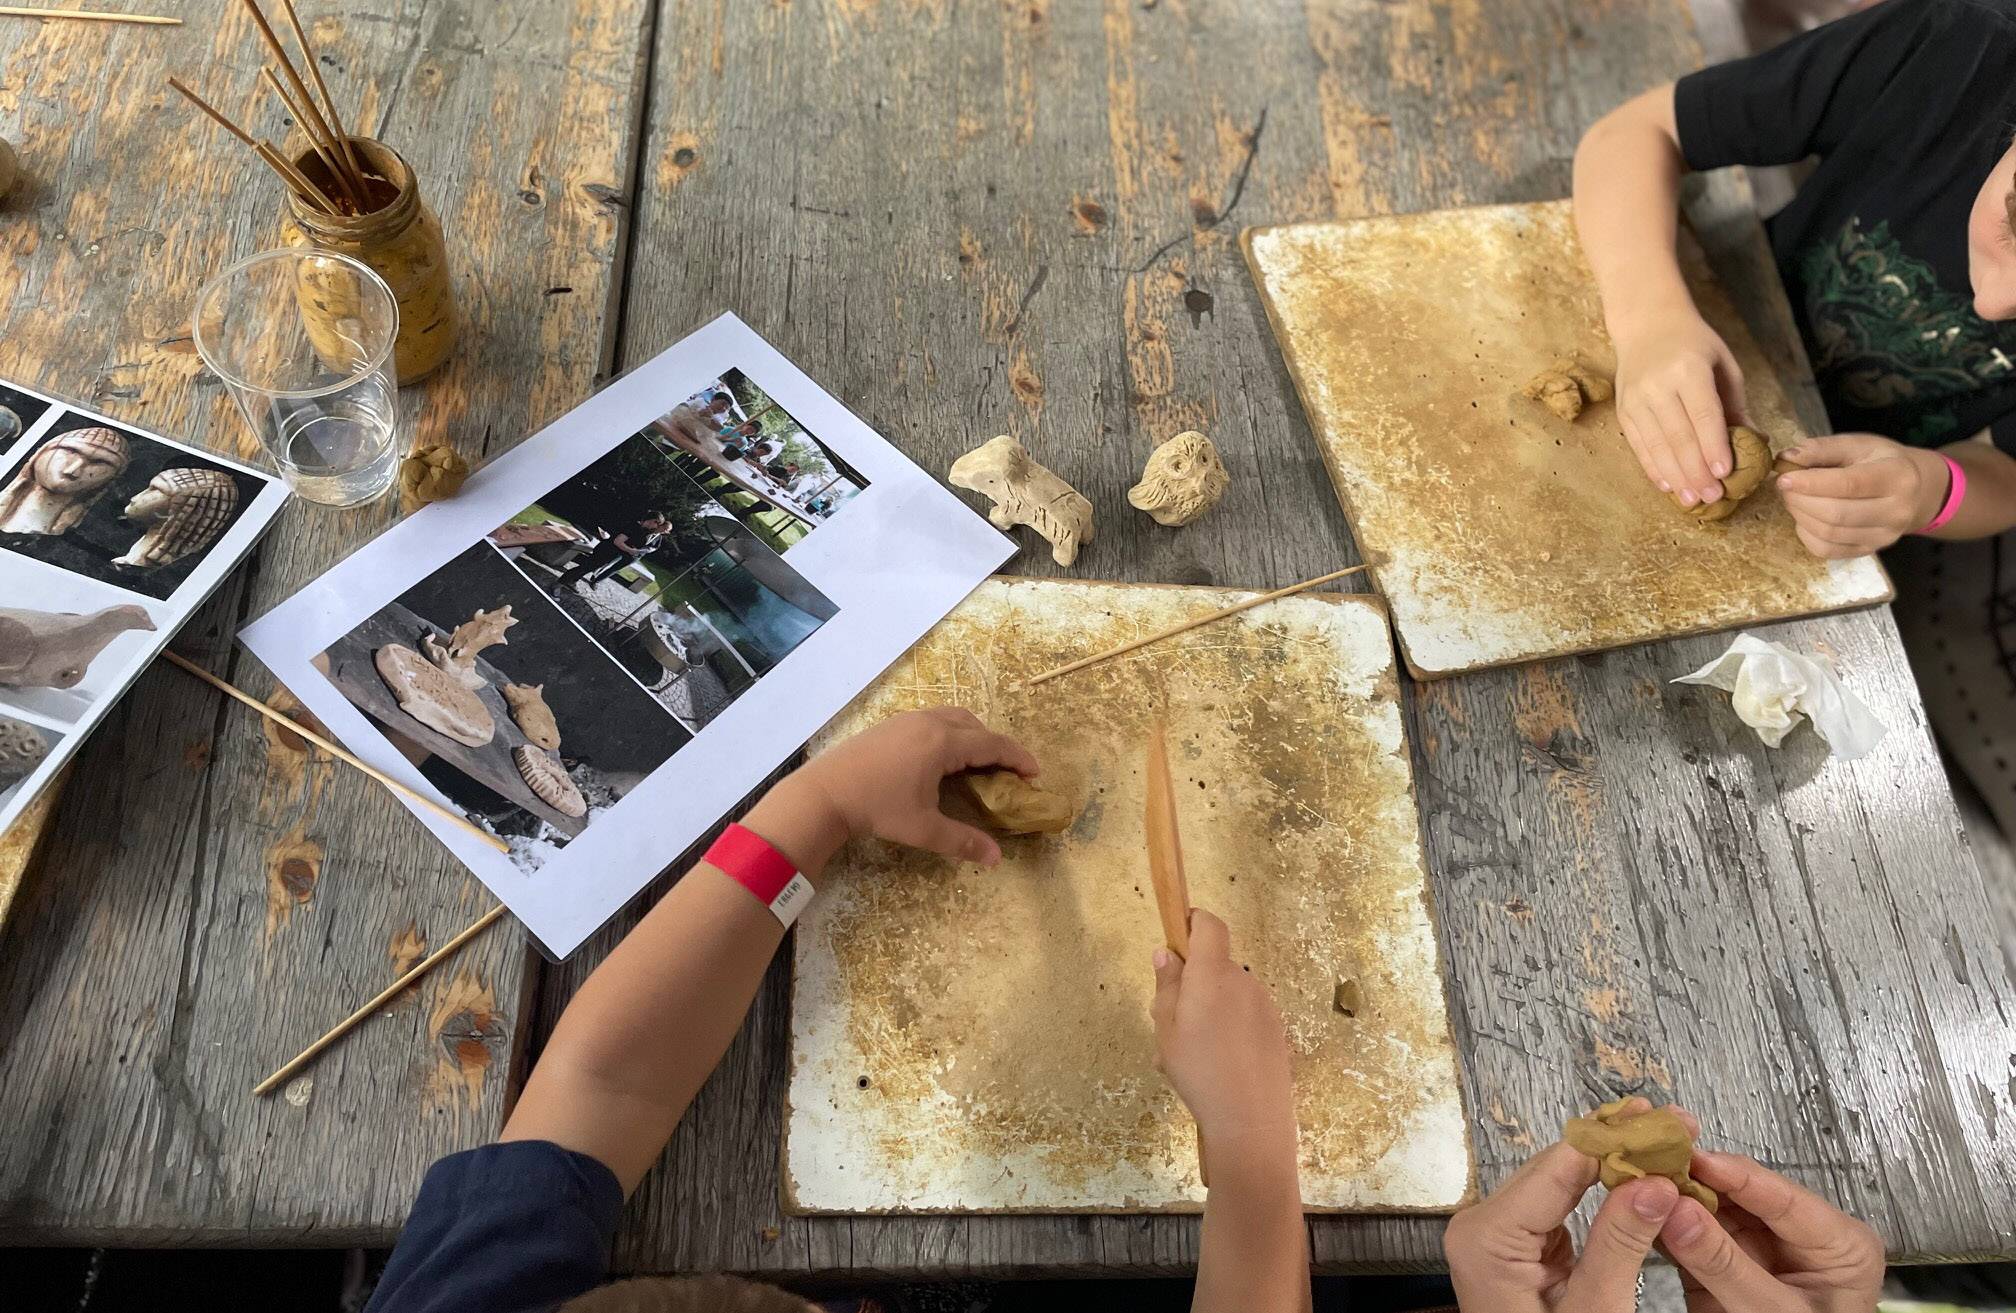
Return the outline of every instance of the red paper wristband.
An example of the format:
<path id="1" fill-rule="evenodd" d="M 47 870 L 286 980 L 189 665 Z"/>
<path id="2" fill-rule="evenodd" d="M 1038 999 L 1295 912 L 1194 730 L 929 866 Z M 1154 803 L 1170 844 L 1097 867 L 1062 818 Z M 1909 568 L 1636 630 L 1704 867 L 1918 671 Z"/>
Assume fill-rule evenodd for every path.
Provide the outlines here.
<path id="1" fill-rule="evenodd" d="M 813 887 L 788 859 L 759 835 L 739 824 L 731 824 L 708 850 L 703 861 L 721 870 L 745 888 L 770 910 L 785 927 L 791 926 L 812 897 Z"/>
<path id="2" fill-rule="evenodd" d="M 1949 491 L 1939 512 L 1918 532 L 1922 534 L 1933 532 L 1947 524 L 1958 511 L 1966 493 L 1967 479 L 1964 468 L 1950 456 L 1940 453 L 1950 472 Z"/>

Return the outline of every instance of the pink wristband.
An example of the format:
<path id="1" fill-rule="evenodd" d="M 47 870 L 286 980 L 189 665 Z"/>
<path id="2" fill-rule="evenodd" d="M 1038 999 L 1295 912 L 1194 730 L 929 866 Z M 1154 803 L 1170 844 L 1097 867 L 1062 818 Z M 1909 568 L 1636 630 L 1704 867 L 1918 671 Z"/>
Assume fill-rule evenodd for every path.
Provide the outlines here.
<path id="1" fill-rule="evenodd" d="M 789 860 L 759 835 L 738 824 L 731 824 L 709 849 L 702 861 L 718 868 L 750 892 L 774 914 L 783 926 L 790 927 L 811 898 L 814 888 Z"/>
<path id="2" fill-rule="evenodd" d="M 1950 472 L 1949 490 L 1940 511 L 1918 533 L 1923 534 L 1933 532 L 1947 524 L 1959 510 L 1966 492 L 1967 480 L 1964 468 L 1951 457 L 1940 453 Z"/>

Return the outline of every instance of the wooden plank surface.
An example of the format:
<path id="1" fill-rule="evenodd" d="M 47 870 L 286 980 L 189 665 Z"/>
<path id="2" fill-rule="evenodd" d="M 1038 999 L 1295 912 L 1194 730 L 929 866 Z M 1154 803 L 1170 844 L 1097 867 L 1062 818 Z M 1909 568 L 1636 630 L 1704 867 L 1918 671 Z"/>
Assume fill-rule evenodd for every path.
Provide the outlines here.
<path id="1" fill-rule="evenodd" d="M 733 308 L 929 469 L 1006 430 L 1094 500 L 1100 531 L 1073 571 L 1080 576 L 1269 587 L 1356 559 L 1319 458 L 1233 244 L 1240 226 L 1565 196 L 1574 141 L 1600 112 L 1698 60 L 1684 9 L 1666 0 L 1235 4 L 1230 0 L 970 5 L 857 0 L 845 4 L 668 4 L 661 18 L 621 361 L 633 365 L 723 308 Z M 1701 1112 L 1715 1142 L 1753 1152 L 1869 1216 L 1899 1258 L 2016 1252 L 1991 1200 L 2011 1198 L 2009 1028 L 2016 998 L 1886 611 L 1779 626 L 1769 635 L 1838 651 L 1851 684 L 1894 728 L 1881 753 L 1851 767 L 1823 761 L 1809 736 L 1767 753 L 1710 694 L 1664 684 L 1722 649 L 1702 638 L 1454 680 L 1407 692 L 1422 813 L 1454 976 L 1451 995 L 1484 1187 L 1495 1186 L 1573 1111 L 1625 1090 L 1677 1096 Z M 779 1212 L 778 1159 L 788 987 L 780 961 L 744 1030 L 629 1212 L 616 1259 L 623 1268 L 879 1273 L 1176 1273 L 1195 1265 L 1196 1221 L 1169 1217 L 793 1218 Z M 1153 442 L 1194 426 L 1215 437 L 1234 477 L 1222 507 L 1185 530 L 1159 529 L 1122 500 Z M 1694 219 L 1776 363 L 1789 373 L 1798 355 L 1753 223 L 1731 219 L 1748 194 L 1722 181 Z M 1417 1217 L 1312 1219 L 1314 1256 L 1324 1270 L 1437 1267 L 1441 1222 Z M 552 980 L 542 1026 L 622 927 L 615 926 Z M 1044 550 L 1025 549 L 1011 570 L 1055 574 Z"/>
<path id="2" fill-rule="evenodd" d="M 82 752 L 43 857 L 0 941 L 0 1234 L 39 1243 L 385 1244 L 401 1222 L 428 1161 L 496 1133 L 534 975 L 518 934 L 493 931 L 327 1055 L 280 1096 L 254 1102 L 249 1087 L 489 905 L 485 895 L 388 794 L 176 671 L 146 674 Z M 612 320 L 650 4 L 643 0 L 491 5 L 458 0 L 387 0 L 342 7 L 303 3 L 333 87 L 410 160 L 443 221 L 465 323 L 458 355 L 444 373 L 401 398 L 409 436 L 453 444 L 472 461 L 507 446 L 591 392 Z M 175 72 L 264 134 L 285 135 L 271 100 L 253 107 L 258 41 L 241 7 L 164 0 L 191 21 L 179 29 L 6 22 L 0 29 L 0 118 L 29 179 L 0 209 L 0 372 L 195 442 L 245 456 L 246 429 L 191 349 L 186 322 L 200 280 L 233 259 L 279 243 L 276 184 L 178 101 L 162 79 Z M 393 520 L 397 498 L 352 513 L 293 505 L 249 565 L 188 627 L 177 646 L 262 698 L 275 694 L 270 677 L 230 647 L 229 634 Z"/>

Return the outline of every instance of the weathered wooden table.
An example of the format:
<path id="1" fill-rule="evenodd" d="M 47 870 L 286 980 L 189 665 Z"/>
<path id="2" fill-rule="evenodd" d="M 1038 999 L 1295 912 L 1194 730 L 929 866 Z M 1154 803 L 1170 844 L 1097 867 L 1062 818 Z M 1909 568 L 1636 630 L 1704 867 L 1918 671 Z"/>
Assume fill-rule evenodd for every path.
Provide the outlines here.
<path id="1" fill-rule="evenodd" d="M 1276 586 L 1353 561 L 1352 544 L 1235 247 L 1242 225 L 1563 195 L 1579 130 L 1623 95 L 1691 67 L 1698 52 L 1678 2 L 1218 0 L 803 0 L 760 5 L 642 0 L 361 0 L 310 7 L 336 82 L 379 81 L 364 115 L 410 158 L 447 225 L 469 327 L 452 368 L 404 401 L 416 430 L 478 457 L 504 448 L 723 308 L 733 308 L 929 469 L 999 431 L 1016 432 L 1102 508 L 1077 576 Z M 2016 1196 L 2016 990 L 1887 611 L 1780 626 L 1773 634 L 1831 648 L 1894 733 L 1863 763 L 1828 762 L 1806 734 L 1769 753 L 1710 696 L 1665 684 L 1721 649 L 1705 637 L 1408 689 L 1414 756 L 1483 1182 L 1493 1186 L 1575 1107 L 1627 1090 L 1684 1099 L 1722 1144 L 1757 1154 L 1874 1221 L 1898 1259 L 2016 1254 L 2007 1202 Z M 0 1235 L 40 1244 L 388 1244 L 430 1159 L 492 1135 L 538 1038 L 621 926 L 557 969 L 497 931 L 326 1056 L 282 1098 L 252 1100 L 249 1086 L 489 900 L 387 796 L 166 668 L 147 675 L 87 748 L 0 948 Z M 36 181 L 0 210 L 0 371 L 242 455 L 246 436 L 191 352 L 183 321 L 202 275 L 275 239 L 273 186 L 170 100 L 168 71 L 244 106 L 256 66 L 243 18 L 177 28 L 82 30 L 0 20 L 0 124 Z M 745 1030 L 628 1214 L 618 1265 L 801 1273 L 1176 1273 L 1195 1263 L 1197 1221 L 1163 1217 L 792 1219 L 777 1211 L 778 1143 L 788 982 L 779 959 Z M 391 503 L 343 515 L 299 506 L 180 642 L 258 693 L 273 685 L 228 636 L 393 518 Z M 1155 440 L 1194 426 L 1215 436 L 1235 476 L 1223 508 L 1179 533 L 1125 510 L 1122 495 Z M 1782 306 L 1732 180 L 1696 216 L 1788 377 L 1802 373 Z M 1438 1265 L 1439 1219 L 1312 1219 L 1316 1260 L 1327 1271 Z M 1053 574 L 1045 552 L 1025 551 L 1011 569 Z"/>

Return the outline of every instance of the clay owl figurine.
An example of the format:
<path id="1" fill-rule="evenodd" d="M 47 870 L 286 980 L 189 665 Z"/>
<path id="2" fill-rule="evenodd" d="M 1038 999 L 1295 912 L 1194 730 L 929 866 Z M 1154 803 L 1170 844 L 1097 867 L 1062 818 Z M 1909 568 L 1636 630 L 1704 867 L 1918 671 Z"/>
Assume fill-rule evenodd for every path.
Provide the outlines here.
<path id="1" fill-rule="evenodd" d="M 113 564 L 144 569 L 160 567 L 206 549 L 232 520 L 240 499 L 235 481 L 221 470 L 177 468 L 162 471 L 125 506 L 124 518 L 148 526 L 145 533 Z"/>
<path id="2" fill-rule="evenodd" d="M 44 442 L 0 492 L 0 533 L 62 535 L 84 519 L 87 510 L 128 466 L 129 454 L 125 437 L 107 427 L 86 427 L 62 433 Z"/>
<path id="3" fill-rule="evenodd" d="M 1149 514 L 1157 523 L 1171 527 L 1186 525 L 1201 517 L 1217 503 L 1229 485 L 1229 475 L 1211 440 L 1200 432 L 1184 431 L 1158 446 L 1146 461 L 1141 481 L 1127 492 L 1130 505 Z"/>

